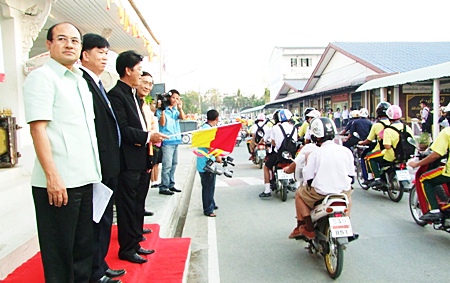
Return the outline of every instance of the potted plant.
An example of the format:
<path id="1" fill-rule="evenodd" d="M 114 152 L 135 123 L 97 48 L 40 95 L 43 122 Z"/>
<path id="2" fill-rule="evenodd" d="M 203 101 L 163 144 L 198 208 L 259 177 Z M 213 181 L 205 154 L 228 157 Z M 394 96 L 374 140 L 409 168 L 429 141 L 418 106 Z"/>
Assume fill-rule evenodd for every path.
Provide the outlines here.
<path id="1" fill-rule="evenodd" d="M 428 147 L 430 144 L 430 134 L 427 132 L 422 132 L 419 137 L 416 139 L 418 143 L 419 147 L 419 148 L 421 151 L 425 151 Z"/>

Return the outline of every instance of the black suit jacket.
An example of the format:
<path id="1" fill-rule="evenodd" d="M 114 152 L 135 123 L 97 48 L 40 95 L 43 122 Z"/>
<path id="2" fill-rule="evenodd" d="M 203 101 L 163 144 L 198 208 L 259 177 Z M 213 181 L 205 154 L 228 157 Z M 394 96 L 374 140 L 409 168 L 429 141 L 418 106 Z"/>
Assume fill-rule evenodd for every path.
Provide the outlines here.
<path id="1" fill-rule="evenodd" d="M 80 68 L 83 72 L 83 77 L 87 82 L 89 89 L 92 94 L 94 103 L 95 124 L 98 146 L 102 175 L 102 182 L 106 184 L 112 177 L 117 177 L 120 171 L 120 150 L 118 142 L 118 136 L 116 124 L 112 111 L 101 93 L 99 87 L 91 76 L 84 70 Z"/>
<path id="2" fill-rule="evenodd" d="M 122 136 L 122 143 L 121 147 L 122 155 L 122 169 L 127 170 L 144 170 L 148 168 L 147 163 L 148 154 L 146 142 L 147 142 L 148 132 L 143 130 L 138 114 L 131 87 L 125 83 L 119 80 L 115 86 L 108 92 L 108 97 L 113 105 L 119 125 Z M 139 100 L 135 94 L 142 116 L 144 117 Z"/>

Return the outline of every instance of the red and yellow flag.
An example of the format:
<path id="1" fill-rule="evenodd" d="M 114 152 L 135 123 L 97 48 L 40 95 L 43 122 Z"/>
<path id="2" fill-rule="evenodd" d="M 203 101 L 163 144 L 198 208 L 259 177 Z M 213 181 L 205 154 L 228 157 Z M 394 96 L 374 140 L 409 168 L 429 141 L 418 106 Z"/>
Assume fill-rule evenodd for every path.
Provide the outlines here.
<path id="1" fill-rule="evenodd" d="M 219 152 L 226 152 L 230 153 L 233 151 L 236 141 L 237 136 L 241 128 L 241 123 L 232 123 L 234 124 L 222 125 L 224 126 L 213 127 L 192 132 L 192 142 L 191 147 L 201 147 L 213 149 L 220 154 Z"/>

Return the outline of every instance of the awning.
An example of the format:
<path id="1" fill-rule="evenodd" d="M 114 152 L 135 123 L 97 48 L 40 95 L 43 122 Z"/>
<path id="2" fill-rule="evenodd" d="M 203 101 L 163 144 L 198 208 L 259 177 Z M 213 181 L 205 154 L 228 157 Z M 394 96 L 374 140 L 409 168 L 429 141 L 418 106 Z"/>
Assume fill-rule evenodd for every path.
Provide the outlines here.
<path id="1" fill-rule="evenodd" d="M 425 81 L 439 78 L 450 77 L 450 62 L 446 62 L 440 64 L 422 68 L 390 76 L 372 80 L 361 85 L 356 91 L 357 92 L 374 89 L 405 84 L 415 82 Z"/>
<path id="2" fill-rule="evenodd" d="M 255 111 L 259 111 L 265 108 L 263 107 L 266 105 L 263 105 L 259 106 L 243 110 L 244 111 L 240 111 L 240 114 L 243 114 L 250 113 Z"/>

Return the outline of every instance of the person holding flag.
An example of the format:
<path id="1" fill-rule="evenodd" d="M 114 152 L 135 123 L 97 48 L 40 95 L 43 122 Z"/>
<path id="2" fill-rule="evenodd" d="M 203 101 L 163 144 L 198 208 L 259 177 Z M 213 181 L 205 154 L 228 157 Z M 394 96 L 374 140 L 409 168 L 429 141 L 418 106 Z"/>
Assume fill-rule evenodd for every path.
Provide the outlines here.
<path id="1" fill-rule="evenodd" d="M 212 148 L 198 148 L 198 152 L 202 152 L 203 154 L 199 154 L 197 158 L 197 170 L 200 176 L 202 188 L 202 194 L 203 212 L 205 216 L 212 217 L 216 217 L 214 210 L 218 208 L 215 203 L 214 198 L 215 187 L 216 181 L 216 174 L 209 172 L 205 171 L 204 168 L 206 166 L 208 159 L 212 159 L 218 162 L 222 161 L 220 156 L 214 156 L 210 153 Z M 207 112 L 207 122 L 200 129 L 205 129 L 217 126 L 219 119 L 219 114 L 217 110 L 212 109 Z"/>

